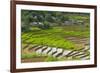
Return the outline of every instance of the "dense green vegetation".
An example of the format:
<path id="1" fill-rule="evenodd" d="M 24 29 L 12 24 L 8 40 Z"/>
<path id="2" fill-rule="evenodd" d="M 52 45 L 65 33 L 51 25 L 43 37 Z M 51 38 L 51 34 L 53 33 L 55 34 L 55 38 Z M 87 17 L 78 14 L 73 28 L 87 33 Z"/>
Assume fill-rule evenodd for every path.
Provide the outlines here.
<path id="1" fill-rule="evenodd" d="M 81 46 L 79 46 L 75 43 L 77 42 L 71 42 L 73 41 L 66 39 L 69 37 L 85 38 L 89 38 L 90 34 L 89 30 L 90 24 L 89 26 L 90 22 L 89 19 L 90 21 L 89 13 L 81 13 L 65 12 L 59 12 L 55 11 L 57 12 L 51 11 L 37 11 L 33 10 L 35 11 L 29 10 L 22 10 L 21 13 L 21 22 L 22 20 L 21 25 L 22 31 L 21 35 L 22 40 L 22 44 L 36 44 L 41 45 L 54 47 L 66 49 L 71 50 L 76 50 L 82 48 L 82 46 L 81 44 L 78 44 L 81 45 Z M 22 58 L 31 58 L 36 57 L 38 56 L 34 53 L 30 54 L 22 54 Z M 56 61 L 59 59 L 53 58 L 51 56 L 44 59 L 47 61 Z"/>
<path id="2" fill-rule="evenodd" d="M 85 31 L 87 30 L 85 28 L 83 33 L 83 28 L 82 31 L 76 31 L 78 30 L 74 31 L 66 31 L 69 29 L 63 29 L 66 27 L 55 27 L 51 29 L 46 30 L 42 30 L 36 27 L 33 27 L 34 30 L 33 31 L 28 33 L 28 32 L 26 33 L 22 33 L 22 39 L 23 43 L 29 43 L 34 44 L 45 45 L 53 47 L 57 47 L 67 49 L 77 49 L 77 46 L 74 45 L 76 44 L 72 42 L 68 40 L 67 41 L 67 37 L 73 36 L 76 37 L 82 37 L 80 38 L 84 37 L 82 38 L 86 37 L 89 37 L 89 32 Z M 36 32 L 37 29 L 38 32 Z M 32 36 L 29 36 L 30 35 Z"/>
<path id="3" fill-rule="evenodd" d="M 89 13 L 80 13 L 66 12 L 58 12 L 54 11 L 56 12 L 50 11 L 37 11 L 33 10 L 35 11 L 29 10 L 22 10 L 21 13 L 21 19 L 22 23 L 21 21 L 22 25 L 21 23 L 22 28 L 22 32 L 27 31 L 29 31 L 31 26 L 33 25 L 39 27 L 37 28 L 46 29 L 53 28 L 50 26 L 58 26 L 61 25 L 59 26 L 65 25 L 63 26 L 68 25 L 72 25 L 77 24 L 75 25 L 89 26 L 89 21 L 90 23 L 89 18 L 90 20 L 89 15 Z"/>

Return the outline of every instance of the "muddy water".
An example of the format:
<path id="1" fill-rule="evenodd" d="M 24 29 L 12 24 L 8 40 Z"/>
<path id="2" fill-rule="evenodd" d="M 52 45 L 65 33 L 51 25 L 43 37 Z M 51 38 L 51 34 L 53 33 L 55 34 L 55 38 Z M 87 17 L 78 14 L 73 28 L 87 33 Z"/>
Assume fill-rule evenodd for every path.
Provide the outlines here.
<path id="1" fill-rule="evenodd" d="M 67 37 L 67 40 L 69 40 L 76 43 L 77 44 L 85 44 L 89 43 L 89 39 L 88 38 L 84 38 L 72 37 Z"/>
<path id="2" fill-rule="evenodd" d="M 72 37 L 67 37 L 66 40 L 68 40 L 74 43 L 77 47 L 78 48 L 82 48 L 87 44 L 89 43 L 89 38 L 84 38 Z"/>

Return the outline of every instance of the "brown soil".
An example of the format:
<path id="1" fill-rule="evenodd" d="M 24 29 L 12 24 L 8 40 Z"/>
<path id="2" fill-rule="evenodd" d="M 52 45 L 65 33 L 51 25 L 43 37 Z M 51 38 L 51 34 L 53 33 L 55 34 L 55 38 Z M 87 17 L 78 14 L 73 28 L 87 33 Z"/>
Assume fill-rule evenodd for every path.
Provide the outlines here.
<path id="1" fill-rule="evenodd" d="M 21 63 L 25 63 L 34 62 L 41 62 L 45 61 L 46 57 L 35 57 L 35 58 L 23 59 L 21 59 Z"/>
<path id="2" fill-rule="evenodd" d="M 66 39 L 76 44 L 77 49 L 81 49 L 82 48 L 86 45 L 84 44 L 88 44 L 89 42 L 89 38 L 85 38 L 73 37 L 66 37 Z"/>
<path id="3" fill-rule="evenodd" d="M 76 43 L 77 44 L 86 44 L 90 41 L 89 40 L 88 38 L 84 38 L 72 37 L 67 37 L 67 40 L 69 40 Z"/>

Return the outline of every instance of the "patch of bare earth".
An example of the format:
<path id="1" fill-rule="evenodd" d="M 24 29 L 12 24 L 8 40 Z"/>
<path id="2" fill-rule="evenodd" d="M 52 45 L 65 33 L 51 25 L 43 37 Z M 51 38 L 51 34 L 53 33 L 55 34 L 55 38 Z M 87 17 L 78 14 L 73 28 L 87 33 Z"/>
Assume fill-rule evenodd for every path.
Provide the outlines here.
<path id="1" fill-rule="evenodd" d="M 43 62 L 44 61 L 46 57 L 36 57 L 34 58 L 22 59 L 21 62 L 24 63 L 37 62 Z"/>
<path id="2" fill-rule="evenodd" d="M 89 38 L 85 38 L 73 37 L 67 37 L 66 39 L 74 43 L 75 43 L 78 48 L 83 48 L 85 45 L 86 44 L 90 43 L 89 42 Z"/>

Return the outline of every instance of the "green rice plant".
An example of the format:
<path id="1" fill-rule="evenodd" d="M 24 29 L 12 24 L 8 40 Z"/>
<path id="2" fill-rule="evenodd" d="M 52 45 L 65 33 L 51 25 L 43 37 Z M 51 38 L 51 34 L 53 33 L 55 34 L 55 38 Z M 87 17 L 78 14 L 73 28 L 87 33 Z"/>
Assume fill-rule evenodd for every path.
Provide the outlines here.
<path id="1" fill-rule="evenodd" d="M 54 57 L 50 56 L 48 56 L 45 60 L 46 62 L 57 61 L 58 61 L 58 59 Z"/>
<path id="2" fill-rule="evenodd" d="M 46 45 L 53 47 L 51 46 L 55 47 L 66 48 L 64 49 L 68 48 L 71 49 L 69 48 L 74 48 L 75 44 L 74 46 L 74 43 L 71 42 L 62 38 L 55 37 L 55 38 L 51 36 L 46 36 L 42 37 L 37 37 L 33 38 L 29 37 L 31 38 L 27 40 L 27 43 L 31 43 L 30 42 L 33 44 Z"/>
<path id="3" fill-rule="evenodd" d="M 61 48 L 68 49 L 77 49 L 77 48 L 74 42 L 72 42 L 69 40 L 67 40 L 67 37 L 71 37 L 69 36 L 74 37 L 82 37 L 80 38 L 85 37 L 86 38 L 87 37 L 88 38 L 90 34 L 89 31 L 85 30 L 87 31 L 81 31 L 82 30 L 77 26 L 74 28 L 72 25 L 73 30 L 76 29 L 80 30 L 80 31 L 72 31 L 72 29 L 70 30 L 70 27 L 72 26 L 60 27 L 56 26 L 56 27 L 51 28 L 53 29 L 43 30 L 39 30 L 37 31 L 38 28 L 34 27 L 33 26 L 33 31 L 24 33 L 22 35 L 22 43 L 26 43 L 27 44 L 28 43 L 42 45 L 47 45 L 48 46 Z M 24 39 L 28 39 L 24 41 L 23 42 Z M 28 36 L 26 36 L 27 33 Z M 29 36 L 32 35 L 31 37 Z M 70 31 L 68 31 L 69 29 Z"/>

